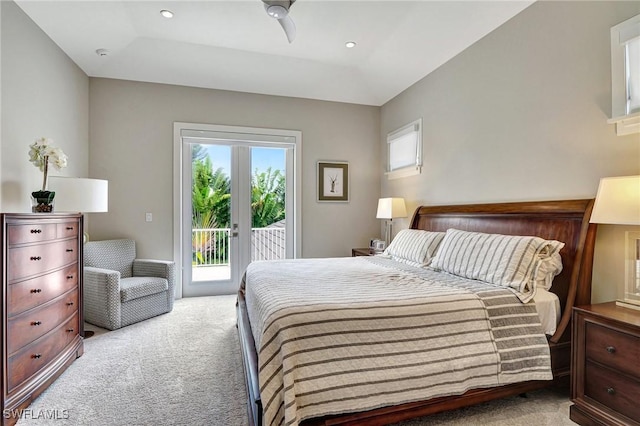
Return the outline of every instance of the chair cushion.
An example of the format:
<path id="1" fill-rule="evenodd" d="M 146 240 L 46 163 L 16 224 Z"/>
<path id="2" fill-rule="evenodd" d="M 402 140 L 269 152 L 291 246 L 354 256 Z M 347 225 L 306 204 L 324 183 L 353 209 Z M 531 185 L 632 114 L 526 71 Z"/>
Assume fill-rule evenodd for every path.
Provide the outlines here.
<path id="1" fill-rule="evenodd" d="M 121 302 L 125 302 L 146 296 L 166 291 L 168 290 L 168 283 L 167 279 L 154 277 L 131 277 L 121 279 L 120 284 L 120 290 Z"/>

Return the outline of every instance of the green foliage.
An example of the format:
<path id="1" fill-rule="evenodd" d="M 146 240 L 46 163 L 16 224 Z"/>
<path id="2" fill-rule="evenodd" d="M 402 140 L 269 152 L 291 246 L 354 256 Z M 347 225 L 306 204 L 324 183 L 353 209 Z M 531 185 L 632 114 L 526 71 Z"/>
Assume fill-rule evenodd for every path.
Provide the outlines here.
<path id="1" fill-rule="evenodd" d="M 217 228 L 224 228 L 229 227 L 230 221 L 230 181 L 227 175 L 219 168 L 213 173 L 211 161 L 207 156 L 204 160 L 196 160 L 193 164 L 192 205 L 193 216 L 192 217 L 192 227 L 206 228 L 199 222 L 203 218 L 207 218 L 207 225 L 213 225 L 205 227 Z"/>
<path id="2" fill-rule="evenodd" d="M 191 147 L 192 162 L 196 161 L 197 160 L 203 160 L 208 157 L 208 154 L 206 149 L 203 145 L 199 144 L 192 144 Z"/>
<path id="3" fill-rule="evenodd" d="M 210 158 L 206 157 L 201 160 L 194 160 L 193 165 L 192 198 L 192 229 L 205 229 L 228 228 L 230 224 L 230 182 L 228 177 L 220 168 L 213 172 Z M 215 239 L 221 240 L 227 237 L 218 233 L 216 237 L 208 233 L 195 233 L 192 238 L 193 263 L 198 264 L 211 263 L 211 259 L 216 259 L 216 262 L 225 263 L 228 257 L 225 244 L 221 245 Z M 216 253 L 216 247 L 225 247 L 225 253 Z"/>
<path id="4" fill-rule="evenodd" d="M 285 178 L 280 170 L 273 171 L 269 166 L 266 172 L 259 173 L 257 169 L 252 177 L 252 197 L 251 201 L 252 215 L 252 227 L 258 228 L 267 226 L 285 218 Z"/>
<path id="5" fill-rule="evenodd" d="M 202 158 L 193 158 L 192 203 L 192 229 L 207 229 L 230 228 L 230 183 L 230 178 L 223 172 L 222 168 L 213 171 L 211 159 L 206 155 Z M 252 228 L 265 227 L 285 218 L 285 177 L 281 170 L 273 170 L 269 168 L 264 172 L 260 173 L 256 168 L 251 180 Z M 193 264 L 226 263 L 228 258 L 228 249 L 225 234 L 195 233 L 192 239 Z M 215 253 L 218 247 L 223 247 L 224 253 Z"/>

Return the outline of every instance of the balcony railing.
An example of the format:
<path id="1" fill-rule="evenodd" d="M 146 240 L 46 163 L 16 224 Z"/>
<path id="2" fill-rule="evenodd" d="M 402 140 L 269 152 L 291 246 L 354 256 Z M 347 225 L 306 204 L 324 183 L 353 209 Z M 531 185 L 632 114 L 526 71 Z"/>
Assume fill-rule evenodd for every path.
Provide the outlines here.
<path id="1" fill-rule="evenodd" d="M 213 229 L 192 229 L 192 262 L 194 267 L 202 266 L 223 265 L 228 265 L 231 233 L 229 228 L 217 228 Z M 286 235 L 284 227 L 268 227 L 264 228 L 251 228 L 251 260 L 276 260 L 285 258 L 285 249 Z"/>

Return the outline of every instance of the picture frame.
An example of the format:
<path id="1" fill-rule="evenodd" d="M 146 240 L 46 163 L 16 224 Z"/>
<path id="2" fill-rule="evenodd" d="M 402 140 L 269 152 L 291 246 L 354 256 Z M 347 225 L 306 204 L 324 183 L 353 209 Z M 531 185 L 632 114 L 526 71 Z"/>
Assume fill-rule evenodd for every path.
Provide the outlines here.
<path id="1" fill-rule="evenodd" d="M 386 242 L 383 240 L 375 240 L 375 244 L 374 251 L 377 253 L 385 252 L 384 251 L 386 248 Z"/>
<path id="2" fill-rule="evenodd" d="M 349 202 L 349 166 L 348 162 L 340 161 L 318 161 L 317 166 L 317 179 L 318 183 L 317 202 Z"/>

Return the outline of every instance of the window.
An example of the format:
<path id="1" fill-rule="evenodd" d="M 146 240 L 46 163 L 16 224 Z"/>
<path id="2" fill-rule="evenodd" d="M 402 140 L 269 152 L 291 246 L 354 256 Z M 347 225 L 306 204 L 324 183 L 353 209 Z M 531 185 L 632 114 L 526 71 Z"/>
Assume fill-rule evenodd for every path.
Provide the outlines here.
<path id="1" fill-rule="evenodd" d="M 625 73 L 626 73 L 627 99 L 627 114 L 638 112 L 640 111 L 640 37 L 638 37 L 633 40 L 625 44 L 626 68 Z"/>
<path id="2" fill-rule="evenodd" d="M 392 132 L 387 135 L 388 154 L 387 165 L 387 173 L 388 179 L 394 179 L 419 174 L 421 173 L 422 159 L 422 119 L 419 119 Z"/>
<path id="3" fill-rule="evenodd" d="M 611 59 L 612 81 L 612 117 L 608 122 L 616 125 L 616 131 L 618 135 L 625 135 L 635 133 L 640 133 L 640 14 L 611 28 Z"/>

